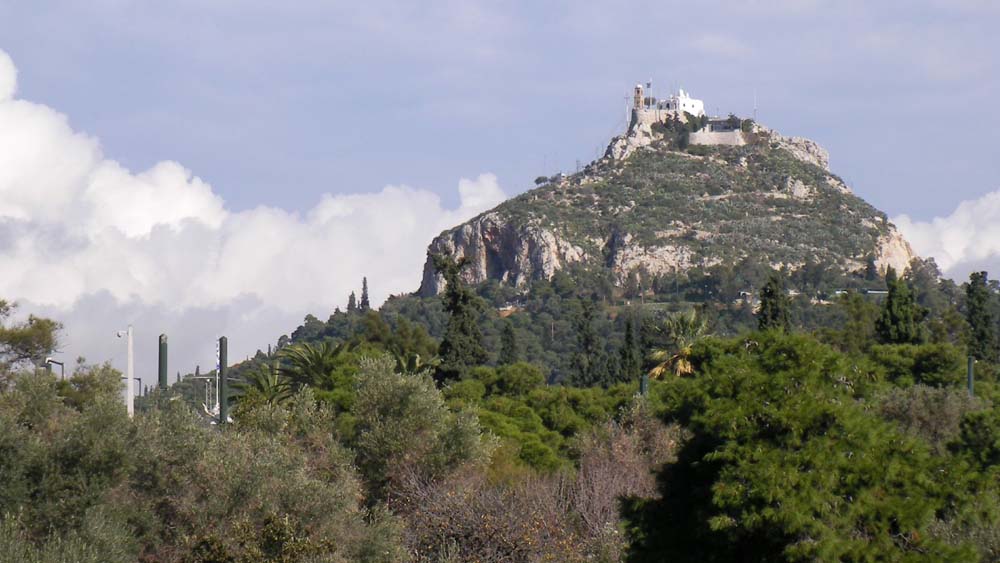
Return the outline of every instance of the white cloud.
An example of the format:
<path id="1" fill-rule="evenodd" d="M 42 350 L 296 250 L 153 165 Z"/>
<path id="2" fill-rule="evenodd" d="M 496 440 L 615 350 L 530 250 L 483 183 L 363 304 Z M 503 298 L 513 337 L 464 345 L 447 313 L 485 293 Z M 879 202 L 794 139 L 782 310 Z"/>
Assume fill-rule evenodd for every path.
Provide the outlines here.
<path id="1" fill-rule="evenodd" d="M 1000 191 L 993 191 L 975 200 L 961 202 L 950 215 L 935 218 L 929 221 L 915 221 L 905 214 L 891 219 L 911 244 L 916 252 L 923 257 L 933 257 L 944 273 L 959 282 L 973 270 L 1000 270 Z"/>
<path id="2" fill-rule="evenodd" d="M 417 289 L 427 243 L 441 231 L 499 203 L 505 196 L 492 173 L 458 181 L 460 205 L 448 210 L 435 192 L 404 186 L 388 186 L 375 193 L 325 196 L 305 215 L 265 206 L 239 212 L 230 211 L 209 184 L 175 162 L 161 162 L 136 174 L 103 155 L 98 140 L 72 130 L 65 117 L 48 107 L 13 98 L 17 71 L 7 55 L 0 51 L 0 272 L 0 297 L 19 300 L 26 310 L 42 311 L 67 323 L 66 353 L 101 360 L 120 346 L 111 337 L 114 330 L 132 322 L 150 342 L 162 331 L 182 339 L 181 349 L 205 365 L 216 335 L 229 334 L 236 359 L 291 329 L 309 311 L 323 316 L 344 303 L 349 292 L 359 288 L 362 275 L 369 278 L 372 302 L 379 303 L 390 294 Z"/>

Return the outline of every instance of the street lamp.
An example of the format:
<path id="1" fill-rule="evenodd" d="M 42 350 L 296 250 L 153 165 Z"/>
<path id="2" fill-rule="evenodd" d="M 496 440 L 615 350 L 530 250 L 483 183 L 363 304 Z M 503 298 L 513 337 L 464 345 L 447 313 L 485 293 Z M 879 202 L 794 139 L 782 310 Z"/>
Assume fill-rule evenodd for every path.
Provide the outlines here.
<path id="1" fill-rule="evenodd" d="M 64 363 L 56 360 L 48 356 L 45 360 L 46 365 L 51 373 L 53 363 L 60 366 L 60 379 L 65 379 L 64 368 Z"/>
<path id="2" fill-rule="evenodd" d="M 131 419 L 134 415 L 134 359 L 133 336 L 133 328 L 130 324 L 126 331 L 119 331 L 115 334 L 120 338 L 124 337 L 127 338 L 127 362 L 126 385 L 126 392 L 125 403 L 128 415 Z"/>

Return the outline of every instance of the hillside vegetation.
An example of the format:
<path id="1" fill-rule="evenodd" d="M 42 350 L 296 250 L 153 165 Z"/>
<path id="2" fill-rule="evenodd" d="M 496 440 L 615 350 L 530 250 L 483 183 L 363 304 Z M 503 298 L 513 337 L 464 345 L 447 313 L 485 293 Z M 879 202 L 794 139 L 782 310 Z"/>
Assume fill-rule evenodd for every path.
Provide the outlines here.
<path id="1" fill-rule="evenodd" d="M 870 260 L 883 272 L 888 265 L 902 271 L 914 256 L 884 214 L 853 194 L 843 181 L 812 159 L 803 157 L 779 135 L 761 128 L 746 134 L 752 141 L 743 146 L 689 146 L 682 150 L 670 131 L 662 127 L 649 143 L 622 160 L 606 157 L 591 164 L 578 174 L 539 179 L 539 186 L 508 201 L 486 213 L 440 235 L 430 246 L 428 253 L 469 258 L 470 264 L 464 274 L 467 282 L 480 283 L 491 279 L 522 287 L 576 264 L 597 275 L 607 269 L 616 285 L 622 286 L 631 274 L 648 282 L 652 277 L 722 264 L 744 263 L 765 267 L 798 270 L 808 263 L 823 263 L 844 274 L 862 269 Z M 444 286 L 427 261 L 421 294 L 435 294 Z"/>

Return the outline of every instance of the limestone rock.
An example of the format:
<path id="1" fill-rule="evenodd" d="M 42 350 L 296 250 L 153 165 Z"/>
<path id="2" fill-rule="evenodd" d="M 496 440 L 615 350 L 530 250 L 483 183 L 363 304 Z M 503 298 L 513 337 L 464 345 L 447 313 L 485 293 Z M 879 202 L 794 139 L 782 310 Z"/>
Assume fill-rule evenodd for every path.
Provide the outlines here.
<path id="1" fill-rule="evenodd" d="M 428 250 L 428 259 L 424 267 L 423 278 L 419 293 L 423 295 L 434 295 L 444 290 L 444 278 L 435 271 L 430 255 L 439 254 L 467 260 L 461 274 L 466 283 L 477 284 L 492 278 L 517 287 L 523 287 L 532 280 L 549 279 L 559 269 L 569 264 L 583 260 L 587 256 L 580 248 L 557 236 L 550 230 L 534 225 L 516 225 L 501 218 L 497 212 L 489 212 L 444 233 L 434 240 Z"/>
<path id="2" fill-rule="evenodd" d="M 902 274 L 910 264 L 913 259 L 917 257 L 910 245 L 890 223 L 888 232 L 879 239 L 875 252 L 875 265 L 883 275 L 890 266 L 898 273 Z"/>

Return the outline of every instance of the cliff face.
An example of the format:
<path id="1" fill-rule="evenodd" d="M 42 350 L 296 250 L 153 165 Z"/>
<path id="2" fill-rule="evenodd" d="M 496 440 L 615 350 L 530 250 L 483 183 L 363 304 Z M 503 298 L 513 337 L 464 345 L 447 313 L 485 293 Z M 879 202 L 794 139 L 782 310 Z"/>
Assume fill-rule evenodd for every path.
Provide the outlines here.
<path id="1" fill-rule="evenodd" d="M 861 269 L 872 259 L 883 272 L 888 265 L 901 272 L 916 255 L 884 214 L 854 195 L 842 180 L 830 172 L 828 152 L 811 140 L 784 136 L 758 125 L 745 134 L 746 146 L 700 146 L 683 149 L 674 134 L 662 127 L 639 122 L 627 135 L 613 139 L 604 158 L 591 164 L 580 174 L 558 177 L 436 237 L 427 251 L 468 260 L 462 276 L 471 284 L 493 279 L 520 288 L 535 280 L 551 278 L 556 271 L 573 266 L 609 271 L 614 282 L 622 285 L 629 276 L 647 277 L 715 266 L 754 263 L 794 270 L 808 263 L 820 263 L 847 273 Z M 444 284 L 427 259 L 420 291 L 424 296 L 442 292 Z"/>
<path id="2" fill-rule="evenodd" d="M 552 231 L 535 224 L 519 224 L 506 220 L 500 212 L 494 211 L 482 215 L 439 236 L 430 244 L 428 255 L 441 254 L 452 256 L 456 259 L 465 258 L 468 264 L 463 271 L 464 278 L 471 283 L 479 283 L 493 279 L 519 287 L 523 286 L 533 279 L 548 279 L 559 269 L 585 258 L 583 251 Z M 425 263 L 421 288 L 421 294 L 434 294 L 443 290 L 443 278 L 435 272 L 430 259 Z"/>

